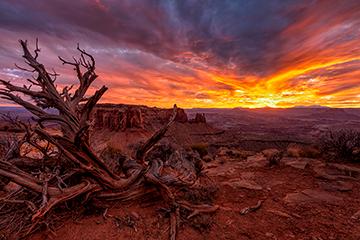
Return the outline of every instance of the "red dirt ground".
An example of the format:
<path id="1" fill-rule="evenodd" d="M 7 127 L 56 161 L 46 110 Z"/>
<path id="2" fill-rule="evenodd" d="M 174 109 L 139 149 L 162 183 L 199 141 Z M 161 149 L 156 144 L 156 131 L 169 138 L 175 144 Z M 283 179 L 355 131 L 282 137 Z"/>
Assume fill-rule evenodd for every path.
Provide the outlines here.
<path id="1" fill-rule="evenodd" d="M 247 160 L 226 160 L 224 164 L 217 160 L 209 163 L 206 170 L 211 177 L 218 184 L 219 190 L 215 203 L 219 205 L 220 209 L 210 217 L 196 217 L 192 220 L 193 226 L 186 223 L 181 224 L 178 233 L 178 240 L 188 240 L 203 239 L 210 240 L 221 239 L 238 240 L 257 239 L 277 239 L 281 240 L 296 239 L 307 239 L 314 240 L 337 239 L 356 240 L 360 239 L 360 216 L 357 220 L 355 215 L 360 209 L 360 181 L 355 179 L 337 180 L 327 180 L 315 177 L 312 165 L 304 169 L 299 169 L 283 165 L 271 168 L 258 164 L 252 164 Z M 144 206 L 134 202 L 126 205 L 110 207 L 107 212 L 108 219 L 104 219 L 102 214 L 86 216 L 76 220 L 69 220 L 53 234 L 49 235 L 42 233 L 31 238 L 36 240 L 49 239 L 80 239 L 84 240 L 97 239 L 168 239 L 168 234 L 169 219 L 160 214 L 157 210 L 161 205 Z M 256 211 L 241 215 L 239 211 L 245 207 L 254 206 L 260 200 L 264 200 L 262 206 Z M 195 222 L 200 220 L 204 223 L 211 225 L 210 229 L 194 229 Z M 286 194 L 299 193 L 307 188 L 306 195 L 292 195 L 285 200 Z M 247 189 L 234 182 L 240 179 L 249 185 Z M 131 219 L 125 223 L 115 219 L 115 215 L 119 219 Z M 319 164 L 319 160 L 314 160 L 314 164 Z"/>

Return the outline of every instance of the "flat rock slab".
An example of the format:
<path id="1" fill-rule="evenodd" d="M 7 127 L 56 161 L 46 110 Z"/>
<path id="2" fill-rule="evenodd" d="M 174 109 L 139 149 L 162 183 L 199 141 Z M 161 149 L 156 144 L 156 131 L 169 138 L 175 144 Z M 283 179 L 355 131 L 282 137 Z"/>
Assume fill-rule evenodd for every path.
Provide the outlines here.
<path id="1" fill-rule="evenodd" d="M 360 178 L 360 168 L 346 165 L 342 164 L 328 164 L 328 167 L 331 169 L 339 171 L 342 174 L 349 177 L 356 178 Z"/>
<path id="2" fill-rule="evenodd" d="M 349 182 L 341 181 L 334 181 L 336 182 L 331 182 L 321 183 L 319 184 L 322 189 L 329 191 L 338 191 L 343 192 L 352 191 L 353 187 L 353 184 Z"/>
<path id="3" fill-rule="evenodd" d="M 334 195 L 325 191 L 313 189 L 307 189 L 297 193 L 290 193 L 285 196 L 284 200 L 286 203 L 295 204 L 307 202 L 315 202 L 324 203 L 337 204 L 338 202 L 343 200 L 343 198 L 341 197 L 334 196 Z"/>
<path id="4" fill-rule="evenodd" d="M 291 158 L 285 157 L 287 158 L 283 158 L 281 161 L 284 165 L 289 166 L 294 168 L 303 170 L 308 166 L 311 160 L 312 159 L 304 158 Z"/>
<path id="5" fill-rule="evenodd" d="M 247 157 L 246 164 L 247 167 L 264 167 L 268 166 L 269 163 L 267 159 L 261 154 L 257 154 L 252 156 Z"/>
<path id="6" fill-rule="evenodd" d="M 349 166 L 342 164 L 324 164 L 320 165 L 317 165 L 312 167 L 316 177 L 319 178 L 330 180 L 352 180 L 359 179 L 360 177 L 360 168 Z"/>
<path id="7" fill-rule="evenodd" d="M 236 189 L 241 188 L 252 190 L 261 190 L 264 188 L 255 182 L 256 181 L 245 179 L 232 179 L 232 180 L 225 182 L 223 182 L 223 185 L 229 186 Z"/>

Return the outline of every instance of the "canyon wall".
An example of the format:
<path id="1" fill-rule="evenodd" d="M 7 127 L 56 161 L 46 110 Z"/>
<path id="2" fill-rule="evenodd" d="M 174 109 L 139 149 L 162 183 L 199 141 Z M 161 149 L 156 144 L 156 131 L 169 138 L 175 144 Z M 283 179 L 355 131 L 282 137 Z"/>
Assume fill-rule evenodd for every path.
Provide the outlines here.
<path id="1" fill-rule="evenodd" d="M 112 131 L 124 131 L 127 129 L 145 129 L 149 130 L 158 128 L 164 124 L 168 121 L 172 114 L 173 109 L 164 109 L 153 107 L 149 107 L 136 105 L 114 104 L 99 104 L 92 113 L 91 119 L 93 120 L 94 128 L 97 129 L 108 129 Z M 195 118 L 189 120 L 187 115 L 184 110 L 185 109 L 178 108 L 178 112 L 175 121 L 179 123 L 206 123 L 206 119 L 204 114 L 196 114 Z"/>

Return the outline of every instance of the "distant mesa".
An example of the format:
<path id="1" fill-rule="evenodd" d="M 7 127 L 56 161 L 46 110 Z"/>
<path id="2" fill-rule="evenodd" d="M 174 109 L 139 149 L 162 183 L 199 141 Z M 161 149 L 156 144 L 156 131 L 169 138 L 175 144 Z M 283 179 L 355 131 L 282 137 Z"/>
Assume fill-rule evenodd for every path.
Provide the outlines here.
<path id="1" fill-rule="evenodd" d="M 319 105 L 300 105 L 292 107 L 295 108 L 320 108 L 325 109 L 330 108 L 330 107 Z"/>
<path id="2" fill-rule="evenodd" d="M 122 130 L 122 131 L 128 128 L 143 128 L 143 119 L 141 111 L 139 108 L 132 107 L 114 108 L 103 108 L 99 107 L 95 109 L 92 115 L 92 119 L 94 119 L 94 128 L 99 129 L 107 128 L 111 130 L 116 130 L 114 131 Z"/>
<path id="3" fill-rule="evenodd" d="M 349 111 L 348 109 L 334 108 L 326 108 L 317 111 L 306 116 L 308 117 L 318 119 L 333 119 L 354 120 L 359 120 L 360 118 L 360 116 L 356 114 L 348 112 Z"/>
<path id="4" fill-rule="evenodd" d="M 192 123 L 206 123 L 206 118 L 204 113 L 196 113 L 195 117 L 194 119 L 190 119 L 189 122 Z"/>
<path id="5" fill-rule="evenodd" d="M 270 106 L 256 108 L 252 108 L 236 107 L 232 109 L 236 110 L 268 110 L 285 109 L 321 109 L 327 109 L 331 108 L 331 107 L 319 105 L 299 105 L 289 108 L 285 108 L 269 107 Z"/>
<path id="6" fill-rule="evenodd" d="M 161 125 L 167 122 L 170 118 L 172 114 L 173 109 L 161 109 L 161 108 L 132 105 L 118 104 L 101 104 L 96 107 L 92 113 L 91 119 L 93 119 L 95 129 L 108 129 L 112 131 L 124 131 L 127 129 L 152 129 L 157 128 Z M 175 121 L 179 123 L 206 123 L 206 119 L 204 114 L 197 113 L 194 119 L 189 119 L 183 108 L 178 108 L 177 114 Z"/>

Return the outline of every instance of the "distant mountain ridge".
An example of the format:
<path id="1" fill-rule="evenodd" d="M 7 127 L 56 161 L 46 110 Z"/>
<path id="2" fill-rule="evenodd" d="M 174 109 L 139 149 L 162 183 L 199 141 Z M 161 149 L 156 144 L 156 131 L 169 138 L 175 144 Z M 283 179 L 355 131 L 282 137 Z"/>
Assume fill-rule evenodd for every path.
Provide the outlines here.
<path id="1" fill-rule="evenodd" d="M 233 108 L 198 108 L 184 109 L 187 113 L 191 114 L 198 113 L 232 113 L 248 115 L 248 116 L 255 117 L 259 115 L 279 115 L 285 116 L 298 115 L 314 118 L 323 118 L 350 119 L 348 120 L 358 119 L 360 115 L 360 108 L 334 108 L 318 105 L 313 105 L 309 106 L 298 106 L 291 108 L 243 108 L 239 107 Z M 6 114 L 7 113 L 17 116 L 21 118 L 29 118 L 33 115 L 29 111 L 21 107 L 11 106 L 0 106 L 0 113 Z M 139 108 L 160 109 L 162 108 L 149 107 L 142 105 L 113 104 L 112 104 L 100 104 L 99 107 L 112 108 L 121 108 L 125 106 L 130 106 Z"/>
<path id="2" fill-rule="evenodd" d="M 295 108 L 319 108 L 324 109 L 331 108 L 331 107 L 319 105 L 300 105 L 292 107 Z"/>

